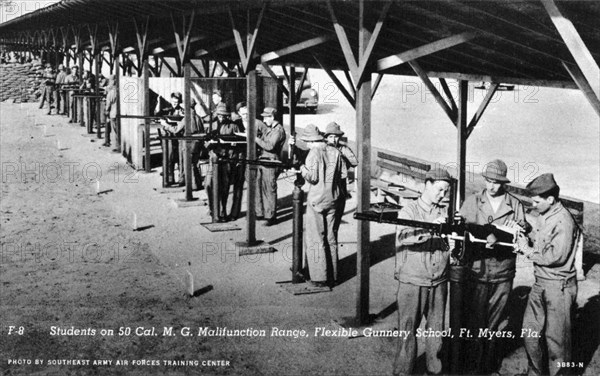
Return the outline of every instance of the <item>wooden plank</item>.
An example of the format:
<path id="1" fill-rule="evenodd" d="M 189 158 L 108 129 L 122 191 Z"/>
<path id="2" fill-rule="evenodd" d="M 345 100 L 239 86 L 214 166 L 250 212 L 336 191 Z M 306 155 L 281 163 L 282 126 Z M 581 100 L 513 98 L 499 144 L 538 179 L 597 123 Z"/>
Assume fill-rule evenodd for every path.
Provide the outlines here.
<path id="1" fill-rule="evenodd" d="M 421 172 L 415 171 L 407 167 L 405 167 L 388 162 L 384 160 L 378 160 L 376 163 L 377 166 L 394 172 L 410 176 L 421 180 L 425 180 L 426 174 Z"/>
<path id="2" fill-rule="evenodd" d="M 350 72 L 346 70 L 343 70 L 344 75 L 351 90 L 354 98 L 355 96 L 356 98 L 356 93 L 355 84 L 353 81 L 352 77 L 350 76 Z"/>
<path id="3" fill-rule="evenodd" d="M 431 169 L 431 165 L 425 163 L 419 162 L 406 158 L 393 155 L 380 151 L 377 153 L 377 157 L 383 159 L 403 164 L 410 167 L 414 167 L 424 171 L 428 171 Z"/>
<path id="4" fill-rule="evenodd" d="M 553 0 L 541 0 L 547 12 L 564 42 L 574 58 L 578 66 L 595 94 L 597 99 L 600 99 L 600 69 L 573 24 L 570 20 L 563 16 Z"/>
<path id="5" fill-rule="evenodd" d="M 260 28 L 263 17 L 268 3 L 263 1 L 261 8 L 253 33 L 250 40 L 248 44 L 246 53 L 247 59 L 245 63 L 243 64 L 244 72 L 247 72 L 249 67 L 250 61 L 254 54 L 256 42 Z M 249 12 L 248 17 L 249 19 Z"/>
<path id="6" fill-rule="evenodd" d="M 427 73 L 421 68 L 417 61 L 408 62 L 415 72 L 421 79 L 434 96 L 436 100 L 453 123 L 456 123 L 457 116 L 452 110 L 428 77 Z"/>
<path id="7" fill-rule="evenodd" d="M 579 67 L 575 66 L 571 66 L 563 61 L 562 63 L 564 67 L 571 76 L 579 88 L 583 93 L 588 101 L 599 116 L 600 116 L 600 101 L 595 95 L 592 88 L 583 75 Z"/>
<path id="8" fill-rule="evenodd" d="M 359 65 L 358 70 L 356 74 L 355 82 L 358 87 L 362 82 L 366 67 L 371 56 L 376 42 L 378 38 L 384 23 L 386 17 L 392 2 L 388 0 L 384 5 L 379 18 L 370 36 L 369 41 L 364 50 L 360 53 L 359 58 Z"/>
<path id="9" fill-rule="evenodd" d="M 376 66 L 376 70 L 380 72 L 417 59 L 440 51 L 469 41 L 480 35 L 474 32 L 464 32 L 459 34 L 455 35 L 433 42 L 424 45 L 401 53 L 378 60 Z"/>
<path id="10" fill-rule="evenodd" d="M 477 124 L 481 118 L 484 112 L 500 85 L 499 83 L 492 83 L 479 107 L 477 111 L 473 116 L 467 128 L 467 133 L 466 137 L 468 138 L 473 131 Z"/>

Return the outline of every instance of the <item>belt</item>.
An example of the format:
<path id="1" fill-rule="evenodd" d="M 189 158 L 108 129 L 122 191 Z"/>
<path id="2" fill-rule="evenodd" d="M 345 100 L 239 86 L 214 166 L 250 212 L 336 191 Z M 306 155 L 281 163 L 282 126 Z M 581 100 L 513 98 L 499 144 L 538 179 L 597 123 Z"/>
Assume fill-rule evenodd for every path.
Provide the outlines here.
<path id="1" fill-rule="evenodd" d="M 559 279 L 552 279 L 544 278 L 539 276 L 535 276 L 536 282 L 537 283 L 549 285 L 548 284 L 560 285 L 561 292 L 562 291 L 563 291 L 565 287 L 568 287 L 572 285 L 576 284 L 577 281 L 576 276 L 567 277 Z"/>

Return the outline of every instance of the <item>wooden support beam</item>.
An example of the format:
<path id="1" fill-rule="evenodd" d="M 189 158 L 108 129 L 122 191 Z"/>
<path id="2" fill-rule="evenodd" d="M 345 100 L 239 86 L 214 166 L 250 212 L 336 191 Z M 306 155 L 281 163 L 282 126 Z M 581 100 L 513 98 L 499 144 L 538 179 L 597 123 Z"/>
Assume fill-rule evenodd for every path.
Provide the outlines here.
<path id="1" fill-rule="evenodd" d="M 197 67 L 192 62 L 190 58 L 189 62 L 190 66 L 194 71 L 197 75 L 199 77 L 204 77 Z"/>
<path id="2" fill-rule="evenodd" d="M 316 61 L 319 66 L 324 70 L 336 85 L 340 91 L 352 106 L 354 109 L 355 107 L 355 101 L 354 97 L 350 94 L 346 88 L 332 71 L 323 64 L 321 62 L 317 56 L 313 54 L 313 57 Z"/>
<path id="3" fill-rule="evenodd" d="M 178 75 L 178 74 L 171 65 L 167 63 L 164 56 L 163 55 L 159 55 L 159 57 L 164 65 L 165 66 L 167 67 L 170 72 L 171 72 L 173 76 L 177 77 Z"/>
<path id="4" fill-rule="evenodd" d="M 150 16 L 145 16 L 142 21 L 143 22 L 145 19 L 145 23 L 141 23 L 139 25 L 134 16 L 133 21 L 135 30 L 137 43 L 138 66 L 138 74 L 141 74 L 142 62 L 146 60 L 147 45 L 147 41 L 149 22 Z"/>
<path id="5" fill-rule="evenodd" d="M 184 108 L 185 114 L 184 118 L 185 124 L 184 136 L 192 136 L 192 123 L 191 118 L 192 114 L 191 103 L 191 62 L 187 59 L 184 65 Z M 189 140 L 186 140 L 182 142 L 184 150 L 183 151 L 184 161 L 181 162 L 184 166 L 185 180 L 185 201 L 194 201 L 193 192 L 193 176 L 192 167 L 191 144 Z M 193 21 L 193 14 L 192 19 Z"/>
<path id="6" fill-rule="evenodd" d="M 474 32 L 464 32 L 459 34 L 452 36 L 414 48 L 410 50 L 378 60 L 376 64 L 376 70 L 380 72 L 420 58 L 469 41 L 480 35 Z"/>
<path id="7" fill-rule="evenodd" d="M 456 103 L 447 83 L 445 78 L 439 78 L 439 81 L 445 94 L 448 99 L 447 99 L 450 103 L 451 108 L 454 114 L 455 113 L 457 112 L 457 107 Z"/>
<path id="8" fill-rule="evenodd" d="M 290 75 L 289 75 L 287 70 L 285 66 L 284 65 L 280 65 L 281 68 L 283 72 L 284 77 L 289 83 L 290 77 Z M 290 68 L 291 70 L 291 67 Z"/>
<path id="9" fill-rule="evenodd" d="M 440 105 L 454 125 L 456 122 L 457 114 L 454 112 L 452 110 L 448 104 L 441 95 L 437 89 L 433 84 L 425 72 L 416 61 L 410 61 L 409 64 L 415 72 L 421 79 L 426 86 L 431 92 L 436 100 Z"/>
<path id="10" fill-rule="evenodd" d="M 170 14 L 175 40 L 177 50 L 180 61 L 184 64 L 187 62 L 188 57 L 188 53 L 190 42 L 190 37 L 194 22 L 195 14 L 195 10 L 192 10 L 190 17 L 189 23 L 186 28 L 187 18 L 186 14 L 182 15 L 182 29 L 181 33 L 177 29 L 174 18 L 172 13 Z"/>
<path id="11" fill-rule="evenodd" d="M 350 88 L 352 92 L 353 97 L 356 98 L 356 94 L 355 83 L 354 83 L 349 71 L 345 70 L 343 70 L 344 75 Z"/>
<path id="12" fill-rule="evenodd" d="M 109 33 L 109 39 L 111 55 L 116 57 L 118 48 L 119 24 L 117 20 L 113 26 L 110 22 L 107 22 L 107 25 Z"/>
<path id="13" fill-rule="evenodd" d="M 257 21 L 252 33 L 250 34 L 248 29 L 248 35 L 244 44 L 241 34 L 236 25 L 231 7 L 228 7 L 230 21 L 232 26 L 232 30 L 234 35 L 235 44 L 238 50 L 243 72 L 245 73 L 249 72 L 250 64 L 253 59 L 257 38 L 261 23 L 267 6 L 267 2 L 263 2 Z M 248 24 L 250 16 L 248 11 L 247 20 Z"/>
<path id="14" fill-rule="evenodd" d="M 275 60 L 284 56 L 299 52 L 321 44 L 325 43 L 334 39 L 334 35 L 326 35 L 314 38 L 292 45 L 288 47 L 284 48 L 261 55 L 260 58 L 261 63 L 266 63 Z"/>
<path id="15" fill-rule="evenodd" d="M 468 81 L 464 80 L 459 80 L 458 105 L 458 110 L 456 126 L 457 128 L 457 178 L 458 182 L 457 193 L 457 203 L 456 208 L 460 208 L 465 198 L 466 186 L 466 174 L 465 170 L 466 164 L 467 129 L 467 112 L 468 90 Z"/>
<path id="16" fill-rule="evenodd" d="M 352 74 L 356 74 L 358 71 L 358 66 L 357 61 L 352 50 L 349 40 L 344 27 L 340 24 L 336 16 L 332 5 L 331 0 L 327 0 L 327 4 L 331 19 L 333 23 L 334 29 L 341 47 L 344 56 L 347 64 Z"/>
<path id="17" fill-rule="evenodd" d="M 596 98 L 600 100 L 600 69 L 590 52 L 571 21 L 563 16 L 553 0 L 541 0 L 547 12 L 582 73 L 594 93 Z"/>
<path id="18" fill-rule="evenodd" d="M 194 54 L 194 56 L 198 58 L 211 54 L 228 47 L 236 46 L 236 41 L 233 39 L 229 40 L 227 40 L 219 43 L 214 46 L 207 49 L 203 49 L 197 50 Z M 208 76 L 208 71 L 207 74 Z"/>
<path id="19" fill-rule="evenodd" d="M 468 138 L 473 131 L 483 114 L 497 90 L 500 85 L 499 83 L 492 83 L 486 94 L 477 111 L 473 116 L 467 127 L 467 132 L 466 137 Z"/>
<path id="20" fill-rule="evenodd" d="M 356 111 L 356 138 L 358 146 L 358 166 L 357 171 L 358 179 L 357 202 L 357 211 L 365 212 L 370 210 L 371 157 L 371 99 L 372 95 L 371 72 L 366 70 L 363 84 L 357 81 Z M 357 221 L 357 242 L 356 261 L 357 265 L 356 276 L 356 325 L 364 325 L 370 322 L 369 310 L 370 306 L 370 270 L 371 262 L 370 255 L 371 251 L 370 222 L 366 221 Z M 359 56 L 363 55 L 372 37 L 372 33 L 364 26 L 365 10 L 365 0 L 359 0 L 359 31 L 358 46 Z"/>
<path id="21" fill-rule="evenodd" d="M 294 105 L 296 105 L 297 104 L 302 92 L 304 84 L 305 83 L 309 68 L 305 66 L 298 88 L 295 89 L 295 101 Z M 295 84 L 295 72 L 294 75 L 290 74 L 290 82 L 293 82 L 293 84 L 289 86 L 290 90 L 294 90 Z"/>
<path id="22" fill-rule="evenodd" d="M 562 61 L 564 67 L 571 76 L 573 80 L 579 88 L 583 93 L 588 101 L 592 106 L 596 113 L 600 116 L 600 100 L 596 97 L 594 92 L 592 88 L 586 79 L 581 71 L 578 66 L 574 65 L 570 65 Z"/>
<path id="23" fill-rule="evenodd" d="M 290 91 L 282 84 L 280 79 L 279 78 L 273 71 L 268 64 L 264 63 L 261 64 L 263 68 L 272 78 L 276 80 L 278 86 L 286 97 L 290 98 Z M 290 86 L 290 90 L 293 90 L 293 86 Z"/>
<path id="24" fill-rule="evenodd" d="M 384 75 L 383 73 L 378 73 L 372 89 L 372 94 L 371 98 L 372 100 L 375 95 L 379 86 Z"/>
<path id="25" fill-rule="evenodd" d="M 369 61 L 373 51 L 376 42 L 378 38 L 384 23 L 386 17 L 392 2 L 388 0 L 384 5 L 378 20 L 372 32 L 371 32 L 369 41 L 364 50 L 359 55 L 359 64 L 358 71 L 355 75 L 355 81 L 357 86 L 360 85 L 364 75 L 366 71 L 366 67 Z"/>

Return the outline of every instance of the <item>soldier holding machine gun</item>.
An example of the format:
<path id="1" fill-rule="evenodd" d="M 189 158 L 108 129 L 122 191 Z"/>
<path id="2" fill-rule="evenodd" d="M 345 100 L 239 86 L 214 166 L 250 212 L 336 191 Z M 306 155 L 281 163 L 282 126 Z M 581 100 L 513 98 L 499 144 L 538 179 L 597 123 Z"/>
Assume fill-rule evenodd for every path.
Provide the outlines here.
<path id="1" fill-rule="evenodd" d="M 516 255 L 513 247 L 497 244 L 501 241 L 513 243 L 513 234 L 497 232 L 485 234 L 487 244 L 473 243 L 466 249 L 467 255 L 465 294 L 466 310 L 470 313 L 466 316 L 466 326 L 475 334 L 479 333 L 479 329 L 487 328 L 492 331 L 497 331 L 501 322 L 505 316 L 505 310 L 516 272 Z M 525 212 L 523 204 L 504 189 L 505 184 L 511 182 L 507 178 L 507 166 L 502 160 L 494 160 L 487 164 L 483 176 L 486 181 L 486 188 L 481 192 L 466 198 L 460 210 L 460 214 L 467 224 L 490 225 L 509 225 L 515 222 L 524 228 L 530 228 L 525 219 Z M 498 366 L 495 351 L 497 340 L 476 337 L 467 343 L 466 353 L 465 372 L 473 374 L 483 374 L 494 372 Z"/>
<path id="2" fill-rule="evenodd" d="M 160 116 L 164 115 L 173 116 L 179 116 L 183 118 L 185 111 L 181 105 L 182 101 L 182 94 L 179 92 L 173 92 L 170 97 L 171 103 L 171 107 L 162 110 L 156 111 L 155 115 Z M 174 184 L 174 165 L 178 162 L 179 150 L 179 142 L 176 140 L 172 140 L 170 145 L 168 158 L 169 168 L 169 176 L 167 176 L 167 180 L 168 184 Z M 168 121 L 162 118 L 160 121 L 163 128 L 170 136 L 182 136 L 184 132 L 185 123 L 182 118 L 178 121 Z M 181 163 L 179 163 L 180 176 L 177 184 L 181 186 L 185 185 L 182 172 Z"/>
<path id="3" fill-rule="evenodd" d="M 415 335 L 423 316 L 427 317 L 427 327 L 437 331 L 444 331 L 445 311 L 447 291 L 448 269 L 451 245 L 438 234 L 432 233 L 430 229 L 414 227 L 397 226 L 396 235 L 396 258 L 395 277 L 399 282 L 397 294 L 398 316 L 398 329 L 411 332 L 407 339 L 398 338 L 393 375 L 412 375 L 417 356 L 417 339 Z M 404 206 L 397 216 L 402 219 L 443 224 L 447 219 L 447 208 L 441 204 L 450 188 L 452 178 L 446 170 L 435 168 L 426 173 L 425 187 L 419 199 Z M 425 359 L 428 374 L 440 374 L 442 370 L 442 337 L 437 337 L 427 338 Z"/>

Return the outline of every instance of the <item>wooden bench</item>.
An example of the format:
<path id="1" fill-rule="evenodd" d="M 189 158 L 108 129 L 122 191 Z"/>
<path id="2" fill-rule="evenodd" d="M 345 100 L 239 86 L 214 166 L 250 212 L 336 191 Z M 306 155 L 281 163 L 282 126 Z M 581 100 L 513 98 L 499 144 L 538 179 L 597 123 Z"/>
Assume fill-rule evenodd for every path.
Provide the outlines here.
<path id="1" fill-rule="evenodd" d="M 425 179 L 426 173 L 431 169 L 431 165 L 402 156 L 393 155 L 385 152 L 377 152 L 376 170 L 375 177 L 371 179 L 371 184 L 372 190 L 375 190 L 379 201 L 378 206 L 387 209 L 397 211 L 403 206 L 405 200 L 413 200 L 418 198 L 420 194 L 421 186 Z"/>

